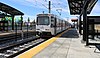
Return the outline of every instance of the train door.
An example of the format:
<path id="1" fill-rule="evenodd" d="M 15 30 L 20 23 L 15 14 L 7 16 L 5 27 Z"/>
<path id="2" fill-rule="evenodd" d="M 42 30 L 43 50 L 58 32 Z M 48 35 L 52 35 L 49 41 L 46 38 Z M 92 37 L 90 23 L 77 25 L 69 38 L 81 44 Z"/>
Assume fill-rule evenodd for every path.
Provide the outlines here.
<path id="1" fill-rule="evenodd" d="M 52 17 L 51 18 L 51 32 L 54 36 L 56 33 L 56 18 Z"/>
<path id="2" fill-rule="evenodd" d="M 63 20 L 61 20 L 61 29 L 63 32 Z"/>
<path id="3" fill-rule="evenodd" d="M 60 18 L 60 31 L 62 31 L 61 20 Z"/>

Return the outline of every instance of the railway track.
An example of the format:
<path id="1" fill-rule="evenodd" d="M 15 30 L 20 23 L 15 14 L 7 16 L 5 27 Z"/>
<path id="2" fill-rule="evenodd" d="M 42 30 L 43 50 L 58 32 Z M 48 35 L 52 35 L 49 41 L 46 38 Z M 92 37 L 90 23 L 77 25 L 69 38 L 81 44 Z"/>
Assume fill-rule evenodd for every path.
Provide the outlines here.
<path id="1" fill-rule="evenodd" d="M 0 58 L 12 58 L 24 52 L 37 45 L 47 40 L 48 39 L 43 39 L 39 37 L 34 36 L 32 32 L 28 33 L 29 34 L 25 33 L 24 34 L 24 39 L 21 38 L 20 34 L 15 35 L 11 36 L 11 34 L 6 37 L 7 36 L 1 36 L 0 39 Z M 27 37 L 27 35 L 28 35 L 28 36 Z M 15 38 L 16 37 L 18 38 Z"/>
<path id="2" fill-rule="evenodd" d="M 23 52 L 41 43 L 45 41 L 45 39 L 39 38 L 31 40 L 27 39 L 29 40 L 24 40 L 17 42 L 15 43 L 17 44 L 11 44 L 13 45 L 9 44 L 11 45 L 5 45 L 5 49 L 4 47 L 1 47 L 0 52 L 0 58 L 10 58 L 14 57 Z"/>

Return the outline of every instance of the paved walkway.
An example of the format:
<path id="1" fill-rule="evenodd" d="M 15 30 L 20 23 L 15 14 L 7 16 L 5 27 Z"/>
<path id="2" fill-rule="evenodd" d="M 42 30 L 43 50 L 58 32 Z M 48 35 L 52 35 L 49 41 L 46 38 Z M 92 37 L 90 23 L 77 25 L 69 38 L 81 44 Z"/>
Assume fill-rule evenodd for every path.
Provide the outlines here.
<path id="1" fill-rule="evenodd" d="M 82 36 L 78 36 L 78 34 L 76 30 L 74 29 L 72 29 L 70 30 L 65 33 L 54 42 L 40 52 L 31 58 L 100 58 L 100 51 L 96 50 L 96 52 L 94 52 L 95 48 L 95 46 L 91 46 L 91 49 L 90 47 L 86 47 L 84 46 L 86 45 L 81 43 Z"/>

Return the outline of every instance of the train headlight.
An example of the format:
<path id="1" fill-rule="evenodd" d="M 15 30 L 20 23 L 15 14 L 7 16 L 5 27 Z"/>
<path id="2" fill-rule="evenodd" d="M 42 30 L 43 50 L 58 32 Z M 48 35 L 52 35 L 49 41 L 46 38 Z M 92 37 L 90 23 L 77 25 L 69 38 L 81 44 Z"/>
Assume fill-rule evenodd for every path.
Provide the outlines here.
<path id="1" fill-rule="evenodd" d="M 44 30 L 48 30 L 50 29 L 46 29 Z"/>
<path id="2" fill-rule="evenodd" d="M 37 29 L 35 30 L 39 30 L 41 29 Z"/>

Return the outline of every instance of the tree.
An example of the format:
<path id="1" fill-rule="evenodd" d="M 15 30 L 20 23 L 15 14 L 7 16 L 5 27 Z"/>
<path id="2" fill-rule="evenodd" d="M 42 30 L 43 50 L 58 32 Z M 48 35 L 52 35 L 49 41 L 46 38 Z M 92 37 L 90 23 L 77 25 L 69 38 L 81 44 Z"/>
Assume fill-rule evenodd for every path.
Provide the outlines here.
<path id="1" fill-rule="evenodd" d="M 28 18 L 28 22 L 30 22 L 29 16 Z"/>

